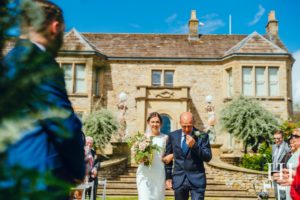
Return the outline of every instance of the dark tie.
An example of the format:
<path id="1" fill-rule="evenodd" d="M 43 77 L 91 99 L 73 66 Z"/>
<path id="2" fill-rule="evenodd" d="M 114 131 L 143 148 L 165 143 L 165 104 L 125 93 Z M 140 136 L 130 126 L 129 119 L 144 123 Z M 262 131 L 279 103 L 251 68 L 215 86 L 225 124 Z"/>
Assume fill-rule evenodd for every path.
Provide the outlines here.
<path id="1" fill-rule="evenodd" d="M 182 150 L 184 154 L 186 154 L 189 148 L 187 144 L 186 143 L 186 135 L 184 135 L 184 138 L 182 142 Z"/>

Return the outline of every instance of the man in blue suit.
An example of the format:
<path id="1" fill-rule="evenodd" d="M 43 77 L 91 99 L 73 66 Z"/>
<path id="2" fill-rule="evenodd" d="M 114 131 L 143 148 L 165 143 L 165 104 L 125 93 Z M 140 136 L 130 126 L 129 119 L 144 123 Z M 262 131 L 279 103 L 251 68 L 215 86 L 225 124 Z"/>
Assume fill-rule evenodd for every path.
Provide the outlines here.
<path id="1" fill-rule="evenodd" d="M 58 51 L 62 44 L 65 25 L 64 23 L 62 10 L 56 5 L 48 1 L 36 0 L 32 0 L 35 5 L 35 9 L 40 9 L 41 15 L 41 24 L 37 25 L 33 23 L 31 19 L 24 14 L 22 22 L 22 26 L 24 33 L 21 39 L 17 40 L 15 46 L 3 60 L 4 74 L 1 78 L 7 83 L 13 82 L 20 79 L 20 86 L 10 88 L 14 95 L 23 94 L 24 99 L 20 99 L 13 115 L 7 116 L 7 120 L 14 120 L 16 123 L 16 128 L 21 124 L 22 120 L 27 120 L 25 126 L 18 130 L 16 140 L 8 146 L 5 152 L 5 166 L 9 169 L 15 166 L 19 166 L 25 169 L 35 170 L 41 174 L 45 174 L 49 172 L 59 179 L 69 183 L 79 183 L 84 177 L 85 173 L 84 150 L 85 141 L 81 123 L 75 114 L 65 88 L 64 73 L 55 60 Z M 15 179 L 12 172 L 11 177 L 11 181 L 7 181 L 7 186 L 14 187 Z M 47 189 L 47 183 L 39 183 L 36 189 Z M 68 191 L 60 191 L 64 193 L 59 199 L 67 198 Z M 49 189 L 54 191 L 57 189 L 55 185 Z"/>
<path id="2" fill-rule="evenodd" d="M 175 200 L 188 200 L 190 192 L 192 200 L 203 200 L 206 186 L 206 179 L 205 170 L 203 162 L 209 162 L 212 157 L 208 134 L 200 132 L 200 131 L 194 128 L 194 121 L 192 113 L 188 112 L 183 112 L 180 117 L 180 125 L 183 128 L 170 133 L 166 148 L 166 155 L 173 153 L 174 157 L 174 167 L 172 171 L 173 163 L 167 164 L 165 165 L 166 173 L 166 184 L 168 188 L 173 188 L 175 192 Z"/>

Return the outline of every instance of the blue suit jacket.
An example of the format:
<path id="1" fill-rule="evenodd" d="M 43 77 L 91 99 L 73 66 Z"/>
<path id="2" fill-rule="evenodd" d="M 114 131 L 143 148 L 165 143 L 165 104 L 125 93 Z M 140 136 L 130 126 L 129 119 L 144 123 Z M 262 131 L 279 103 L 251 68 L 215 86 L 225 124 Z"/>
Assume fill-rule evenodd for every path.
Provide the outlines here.
<path id="1" fill-rule="evenodd" d="M 66 92 L 63 72 L 53 57 L 49 54 L 40 50 L 36 45 L 27 40 L 19 40 L 14 47 L 3 60 L 3 65 L 6 69 L 5 73 L 5 77 L 7 81 L 22 77 L 22 73 L 32 75 L 24 77 L 25 82 L 20 83 L 32 87 L 24 94 L 24 98 L 16 113 L 12 118 L 18 120 L 26 117 L 30 120 L 26 129 L 20 130 L 18 140 L 8 147 L 6 154 L 6 164 L 8 167 L 16 165 L 30 169 L 35 169 L 41 172 L 51 171 L 58 177 L 71 183 L 76 179 L 83 179 L 85 173 L 84 150 L 84 135 L 81 130 L 82 126 L 80 121 L 74 113 Z M 10 88 L 15 92 L 24 92 L 17 88 Z"/>
<path id="2" fill-rule="evenodd" d="M 186 177 L 194 187 L 206 189 L 206 179 L 205 170 L 203 162 L 207 162 L 211 160 L 212 156 L 208 135 L 208 134 L 201 132 L 201 136 L 197 137 L 194 133 L 197 129 L 193 129 L 192 135 L 196 141 L 195 145 L 191 148 L 189 150 L 185 156 L 183 152 L 181 146 L 182 129 L 169 133 L 169 136 L 166 148 L 166 155 L 173 153 L 174 155 L 174 167 L 172 171 L 173 163 L 165 165 L 166 173 L 166 179 L 173 179 L 173 189 L 177 190 L 176 189 L 181 186 Z"/>

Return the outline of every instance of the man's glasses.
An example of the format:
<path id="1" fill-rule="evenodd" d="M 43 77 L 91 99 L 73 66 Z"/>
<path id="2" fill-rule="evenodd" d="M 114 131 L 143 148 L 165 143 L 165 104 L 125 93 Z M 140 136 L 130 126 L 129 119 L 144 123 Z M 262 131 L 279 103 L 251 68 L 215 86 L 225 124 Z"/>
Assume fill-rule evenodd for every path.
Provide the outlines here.
<path id="1" fill-rule="evenodd" d="M 281 140 L 281 138 L 272 138 L 275 140 Z"/>
<path id="2" fill-rule="evenodd" d="M 299 135 L 291 134 L 290 138 L 293 139 L 295 139 L 300 138 L 300 136 Z"/>

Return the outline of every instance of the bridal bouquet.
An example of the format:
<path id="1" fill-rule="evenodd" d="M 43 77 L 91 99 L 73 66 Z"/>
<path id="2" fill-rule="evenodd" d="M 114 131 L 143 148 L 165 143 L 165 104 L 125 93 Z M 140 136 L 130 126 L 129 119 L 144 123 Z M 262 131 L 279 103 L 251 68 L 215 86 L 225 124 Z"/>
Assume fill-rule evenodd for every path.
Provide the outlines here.
<path id="1" fill-rule="evenodd" d="M 137 134 L 129 138 L 127 142 L 129 146 L 133 151 L 133 154 L 136 164 L 142 164 L 142 163 L 146 166 L 150 167 L 152 163 L 153 157 L 154 152 L 155 150 L 160 151 L 160 147 L 157 145 L 152 143 L 152 137 L 149 138 L 145 135 L 139 132 Z"/>

